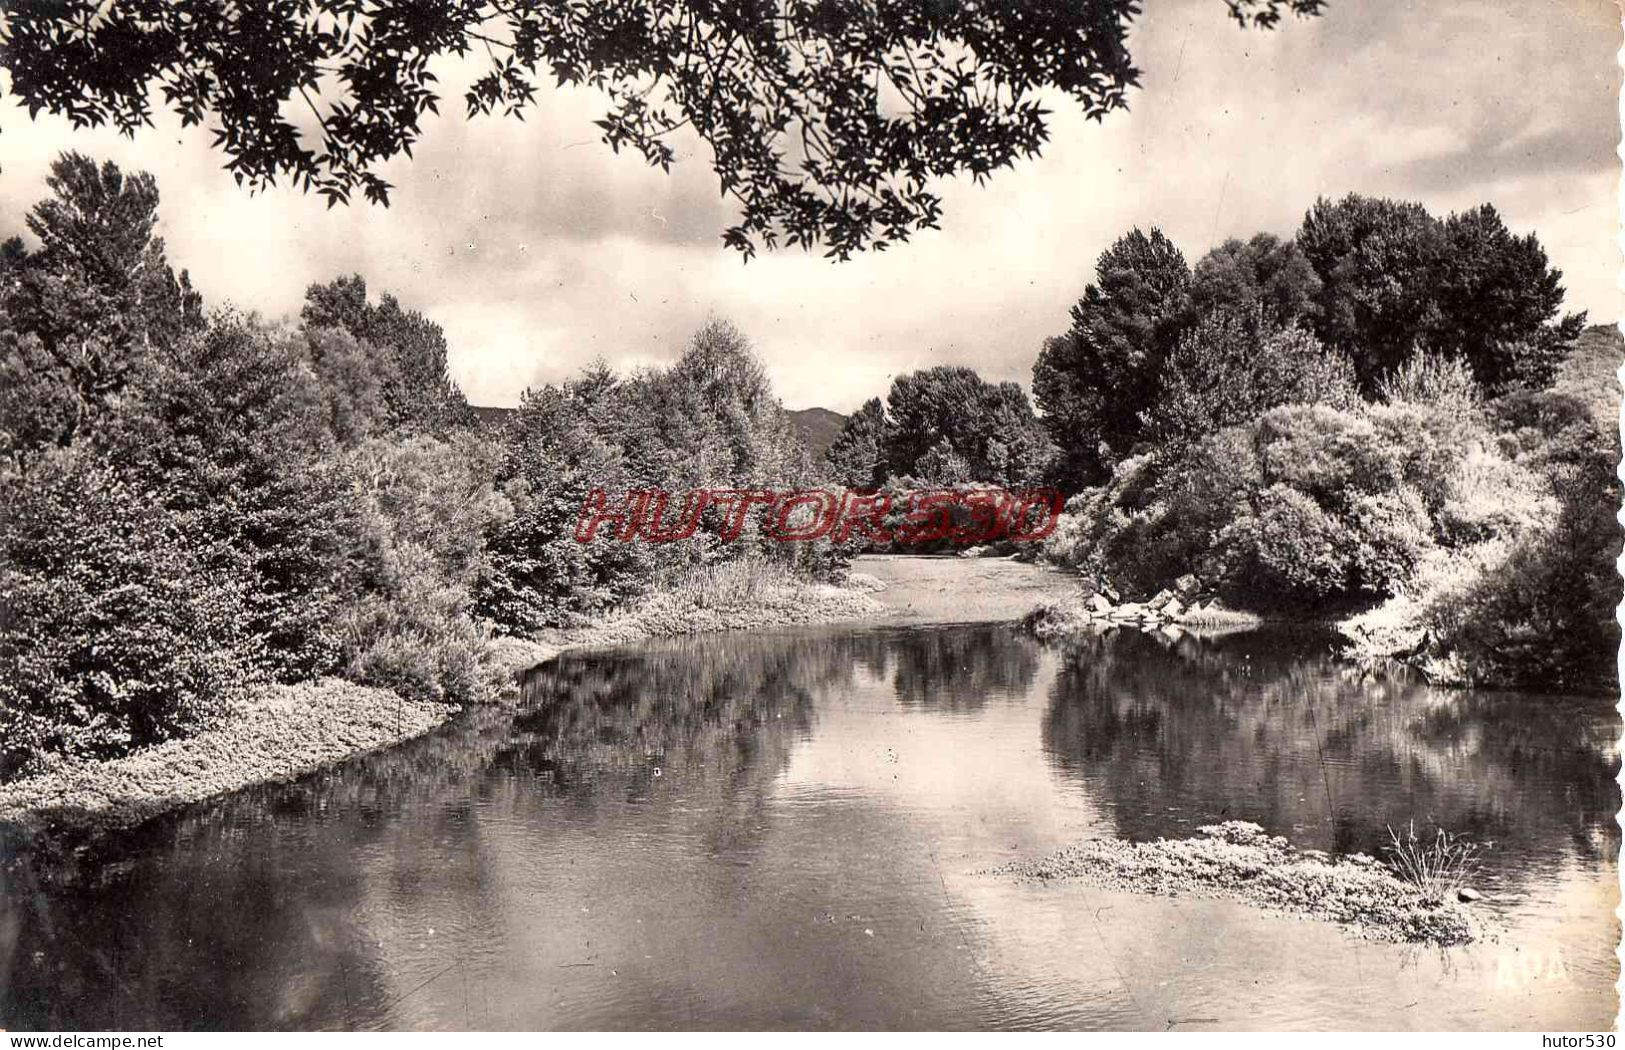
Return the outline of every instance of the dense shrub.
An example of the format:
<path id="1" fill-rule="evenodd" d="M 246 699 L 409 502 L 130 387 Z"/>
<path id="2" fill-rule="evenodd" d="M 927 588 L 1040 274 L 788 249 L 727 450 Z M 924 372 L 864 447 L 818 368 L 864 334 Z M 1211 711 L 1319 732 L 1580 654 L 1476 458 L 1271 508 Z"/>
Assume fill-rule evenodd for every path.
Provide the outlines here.
<path id="1" fill-rule="evenodd" d="M 647 546 L 606 540 L 584 544 L 574 538 L 580 510 L 594 489 L 603 489 L 606 500 L 621 500 L 630 486 L 620 447 L 594 429 L 613 411 L 613 389 L 589 376 L 575 383 L 528 392 L 503 437 L 503 460 L 495 472 L 514 508 L 510 518 L 489 528 L 489 565 L 476 584 L 478 613 L 509 631 L 528 634 L 544 627 L 571 623 L 644 592 L 652 582 L 654 569 Z"/>
<path id="2" fill-rule="evenodd" d="M 254 680 L 256 640 L 247 632 L 252 610 L 236 580 L 211 572 L 209 551 L 147 493 L 122 480 L 82 449 L 49 453 L 26 472 L 0 479 L 0 497 L 7 509 L 0 524 L 0 776 L 34 773 L 62 758 L 108 757 L 198 729 L 218 714 Z"/>
<path id="3" fill-rule="evenodd" d="M 487 569 L 485 532 L 510 518 L 513 508 L 492 486 L 497 448 L 470 432 L 444 440 L 422 435 L 395 441 L 373 439 L 348 454 L 345 463 L 358 502 L 364 546 L 353 594 L 336 617 L 343 642 L 342 666 L 345 676 L 362 683 L 385 686 L 413 699 L 463 703 L 491 700 L 507 686 L 503 671 L 489 659 L 486 633 L 471 616 L 474 585 Z"/>
<path id="4" fill-rule="evenodd" d="M 1276 406 L 1297 403 L 1320 403 L 1345 409 L 1359 403 L 1359 394 L 1352 365 L 1344 355 L 1325 349 L 1313 335 L 1297 327 L 1272 328 L 1261 313 L 1243 314 L 1223 310 L 1209 315 L 1185 334 L 1164 363 L 1156 399 L 1142 415 L 1143 434 L 1165 448 L 1180 448 L 1222 428 L 1243 423 Z"/>
<path id="5" fill-rule="evenodd" d="M 1474 530 L 1457 530 L 1477 541 L 1452 559 L 1440 559 L 1422 577 L 1413 606 L 1386 610 L 1392 619 L 1407 616 L 1425 632 L 1425 652 L 1437 677 L 1458 681 L 1524 685 L 1541 688 L 1614 688 L 1620 631 L 1614 615 L 1622 594 L 1615 565 L 1623 539 L 1616 515 L 1622 494 L 1616 471 L 1620 453 L 1617 433 L 1602 429 L 1583 401 L 1561 394 L 1524 392 L 1491 405 L 1495 417 L 1506 428 L 1501 447 L 1514 455 L 1519 476 L 1516 497 L 1492 493 L 1472 501 Z"/>
<path id="6" fill-rule="evenodd" d="M 1381 594 L 1391 594 L 1403 592 L 1426 559 L 1438 549 L 1434 528 L 1423 499 L 1413 487 L 1403 485 L 1390 492 L 1357 496 L 1351 503 L 1352 535 L 1358 539 L 1352 550 L 1352 568 L 1366 590 Z"/>
<path id="7" fill-rule="evenodd" d="M 1249 423 L 1223 430 L 1183 450 L 1162 450 L 1123 460 L 1107 485 L 1083 492 L 1068 503 L 1066 517 L 1047 547 L 1051 556 L 1111 579 L 1131 593 L 1146 595 L 1189 571 L 1249 605 L 1336 604 L 1405 592 L 1422 564 L 1440 546 L 1517 532 L 1549 517 L 1554 505 L 1535 472 L 1499 454 L 1493 434 L 1476 418 L 1448 417 L 1404 403 L 1347 410 L 1321 404 L 1275 407 Z"/>
<path id="8" fill-rule="evenodd" d="M 1353 558 L 1345 527 L 1310 495 L 1278 481 L 1257 496 L 1252 514 L 1240 515 L 1217 539 L 1229 565 L 1231 579 L 1262 599 L 1275 597 L 1324 599 L 1338 597 L 1352 589 Z"/>

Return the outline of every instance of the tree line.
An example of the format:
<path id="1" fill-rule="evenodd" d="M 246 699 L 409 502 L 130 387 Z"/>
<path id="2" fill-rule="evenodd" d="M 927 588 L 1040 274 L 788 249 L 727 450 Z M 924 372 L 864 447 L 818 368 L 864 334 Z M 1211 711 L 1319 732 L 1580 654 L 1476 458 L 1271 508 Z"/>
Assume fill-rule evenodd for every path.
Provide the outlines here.
<path id="1" fill-rule="evenodd" d="M 827 455 L 842 482 L 882 487 L 1046 481 L 1074 494 L 1043 555 L 1084 572 L 1103 586 L 1142 600 L 1189 574 L 1236 605 L 1258 611 L 1345 617 L 1347 628 L 1368 651 L 1409 653 L 1441 679 L 1561 687 L 1609 683 L 1617 644 L 1618 436 L 1610 416 L 1619 399 L 1611 371 L 1621 362 L 1617 332 L 1585 329 L 1584 313 L 1564 313 L 1562 281 L 1534 234 L 1515 235 L 1490 204 L 1440 218 L 1415 203 L 1352 195 L 1314 203 L 1291 239 L 1264 233 L 1223 243 L 1192 264 L 1161 230 L 1130 230 L 1102 252 L 1064 332 L 1044 341 L 1031 372 L 1034 408 L 1015 384 L 989 385 L 969 369 L 933 368 L 896 379 L 885 402 L 874 398 L 849 419 Z M 1594 360 L 1576 350 L 1583 337 L 1608 349 Z"/>
<path id="2" fill-rule="evenodd" d="M 695 544 L 581 546 L 570 533 L 587 487 L 760 488 L 812 479 L 812 469 L 743 334 L 719 321 L 699 331 L 674 366 L 621 377 L 595 366 L 568 383 L 529 391 L 504 428 L 482 427 L 447 371 L 447 339 L 438 325 L 352 274 L 309 286 L 298 318 L 276 323 L 228 307 L 207 309 L 184 269 L 176 273 L 157 234 L 159 195 L 154 179 L 68 152 L 52 166 L 48 195 L 26 215 L 30 241 L 13 236 L 0 247 L 0 505 L 0 778 L 38 771 L 61 759 L 112 756 L 209 726 L 261 684 L 336 675 L 422 698 L 463 703 L 492 699 L 513 686 L 490 653 L 493 636 L 575 623 L 702 566 L 737 558 L 777 559 L 806 574 L 831 573 L 841 558 L 829 545 L 720 544 L 704 532 Z"/>

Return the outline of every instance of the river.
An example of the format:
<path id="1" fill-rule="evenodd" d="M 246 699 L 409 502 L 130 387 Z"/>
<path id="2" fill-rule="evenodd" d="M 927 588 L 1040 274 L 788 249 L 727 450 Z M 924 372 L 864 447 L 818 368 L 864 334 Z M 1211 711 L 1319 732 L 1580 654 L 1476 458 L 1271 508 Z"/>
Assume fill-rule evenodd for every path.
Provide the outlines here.
<path id="1" fill-rule="evenodd" d="M 0 1026 L 13 1029 L 1150 1028 L 1606 1029 L 1614 1022 L 1617 930 L 1616 717 L 1607 702 L 1440 689 L 1339 665 L 1316 635 L 1256 632 L 1211 638 L 1121 632 L 1048 648 L 1003 625 L 836 629 L 693 637 L 564 656 L 529 675 L 519 710 L 473 710 L 428 736 L 295 783 L 242 791 L 63 857 L 10 852 L 0 908 Z M 1378 853 L 1389 825 L 1414 819 L 1468 834 L 1482 846 L 1489 940 L 1453 950 L 1376 943 L 1330 925 L 1221 901 L 1145 897 L 1070 884 L 1024 885 L 984 871 L 1088 836 L 1179 837 L 1218 819 L 1252 819 L 1303 848 Z"/>

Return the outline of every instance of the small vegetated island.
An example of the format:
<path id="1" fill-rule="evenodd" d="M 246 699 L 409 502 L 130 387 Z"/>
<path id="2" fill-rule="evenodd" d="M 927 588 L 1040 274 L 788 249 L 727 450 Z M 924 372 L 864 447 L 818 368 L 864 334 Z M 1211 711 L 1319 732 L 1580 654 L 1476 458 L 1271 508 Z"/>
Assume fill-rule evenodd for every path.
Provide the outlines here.
<path id="1" fill-rule="evenodd" d="M 1473 869 L 1471 847 L 1439 831 L 1431 842 L 1419 839 L 1413 826 L 1393 835 L 1392 868 L 1363 853 L 1337 859 L 1322 853 L 1294 850 L 1285 838 L 1268 835 L 1260 826 L 1240 820 L 1200 828 L 1194 838 L 1134 843 L 1113 839 L 1089 840 L 1044 858 L 1008 865 L 993 872 L 1033 881 L 1078 880 L 1103 888 L 1172 895 L 1187 894 L 1238 900 L 1272 910 L 1324 919 L 1379 939 L 1450 946 L 1468 943 L 1480 937 L 1482 923 L 1464 906 L 1479 896 L 1463 882 Z"/>

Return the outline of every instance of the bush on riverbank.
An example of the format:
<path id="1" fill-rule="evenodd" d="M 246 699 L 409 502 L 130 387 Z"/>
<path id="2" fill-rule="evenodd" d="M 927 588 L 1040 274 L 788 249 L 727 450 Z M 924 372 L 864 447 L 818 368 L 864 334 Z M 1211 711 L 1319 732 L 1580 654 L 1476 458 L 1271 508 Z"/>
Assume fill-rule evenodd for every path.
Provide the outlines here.
<path id="1" fill-rule="evenodd" d="M 1619 551 L 1617 437 L 1597 425 L 1579 398 L 1554 392 L 1522 392 L 1484 403 L 1464 371 L 1424 360 L 1383 389 L 1429 400 L 1336 408 L 1325 405 L 1283 405 L 1189 445 L 1146 450 L 1117 464 L 1108 483 L 1071 499 L 1045 553 L 1140 600 L 1192 572 L 1234 606 L 1269 613 L 1346 617 L 1345 630 L 1361 655 L 1411 658 L 1436 680 L 1462 684 L 1516 684 L 1546 689 L 1607 687 L 1619 638 L 1612 614 L 1621 589 L 1612 564 Z"/>
<path id="2" fill-rule="evenodd" d="M 1195 838 L 1135 843 L 1114 839 L 1084 841 L 1045 858 L 1008 865 L 993 872 L 1041 881 L 1076 879 L 1101 888 L 1174 896 L 1190 894 L 1238 900 L 1272 910 L 1303 914 L 1335 922 L 1380 939 L 1448 946 L 1469 943 L 1478 938 L 1478 925 L 1467 909 L 1454 901 L 1429 901 L 1420 890 L 1395 876 L 1389 868 L 1364 855 L 1340 859 L 1295 851 L 1284 838 L 1272 837 L 1256 824 L 1233 821 L 1200 828 Z"/>
<path id="3" fill-rule="evenodd" d="M 209 551 L 195 549 L 174 521 L 79 449 L 48 452 L 26 472 L 0 477 L 0 595 L 0 780 L 41 771 L 54 756 L 81 759 L 115 756 L 209 725 L 255 678 L 250 609 L 236 581 L 211 571 Z"/>
<path id="4" fill-rule="evenodd" d="M 489 631 L 472 617 L 473 587 L 488 565 L 484 533 L 512 516 L 511 504 L 493 487 L 494 446 L 471 433 L 458 433 L 444 440 L 421 434 L 393 442 L 374 439 L 349 452 L 346 463 L 360 509 L 364 540 L 356 573 L 358 585 L 340 615 L 344 676 L 361 683 L 387 687 L 415 700 L 462 704 L 491 701 L 512 687 L 504 668 L 489 655 Z"/>
<path id="5" fill-rule="evenodd" d="M 1505 528 L 1508 506 L 1486 497 L 1479 520 L 1497 520 L 1497 527 L 1467 532 L 1465 545 L 1439 551 L 1418 569 L 1406 590 L 1343 625 L 1358 654 L 1411 656 L 1434 681 L 1463 685 L 1492 684 L 1551 689 L 1615 690 L 1619 635 L 1613 612 L 1620 599 L 1620 582 L 1614 566 L 1622 541 L 1616 514 L 1622 495 L 1616 469 L 1620 455 L 1617 432 L 1600 427 L 1577 396 L 1545 392 L 1505 399 L 1490 406 L 1502 428 L 1498 441 L 1507 456 L 1536 480 L 1543 497 L 1538 518 Z"/>

